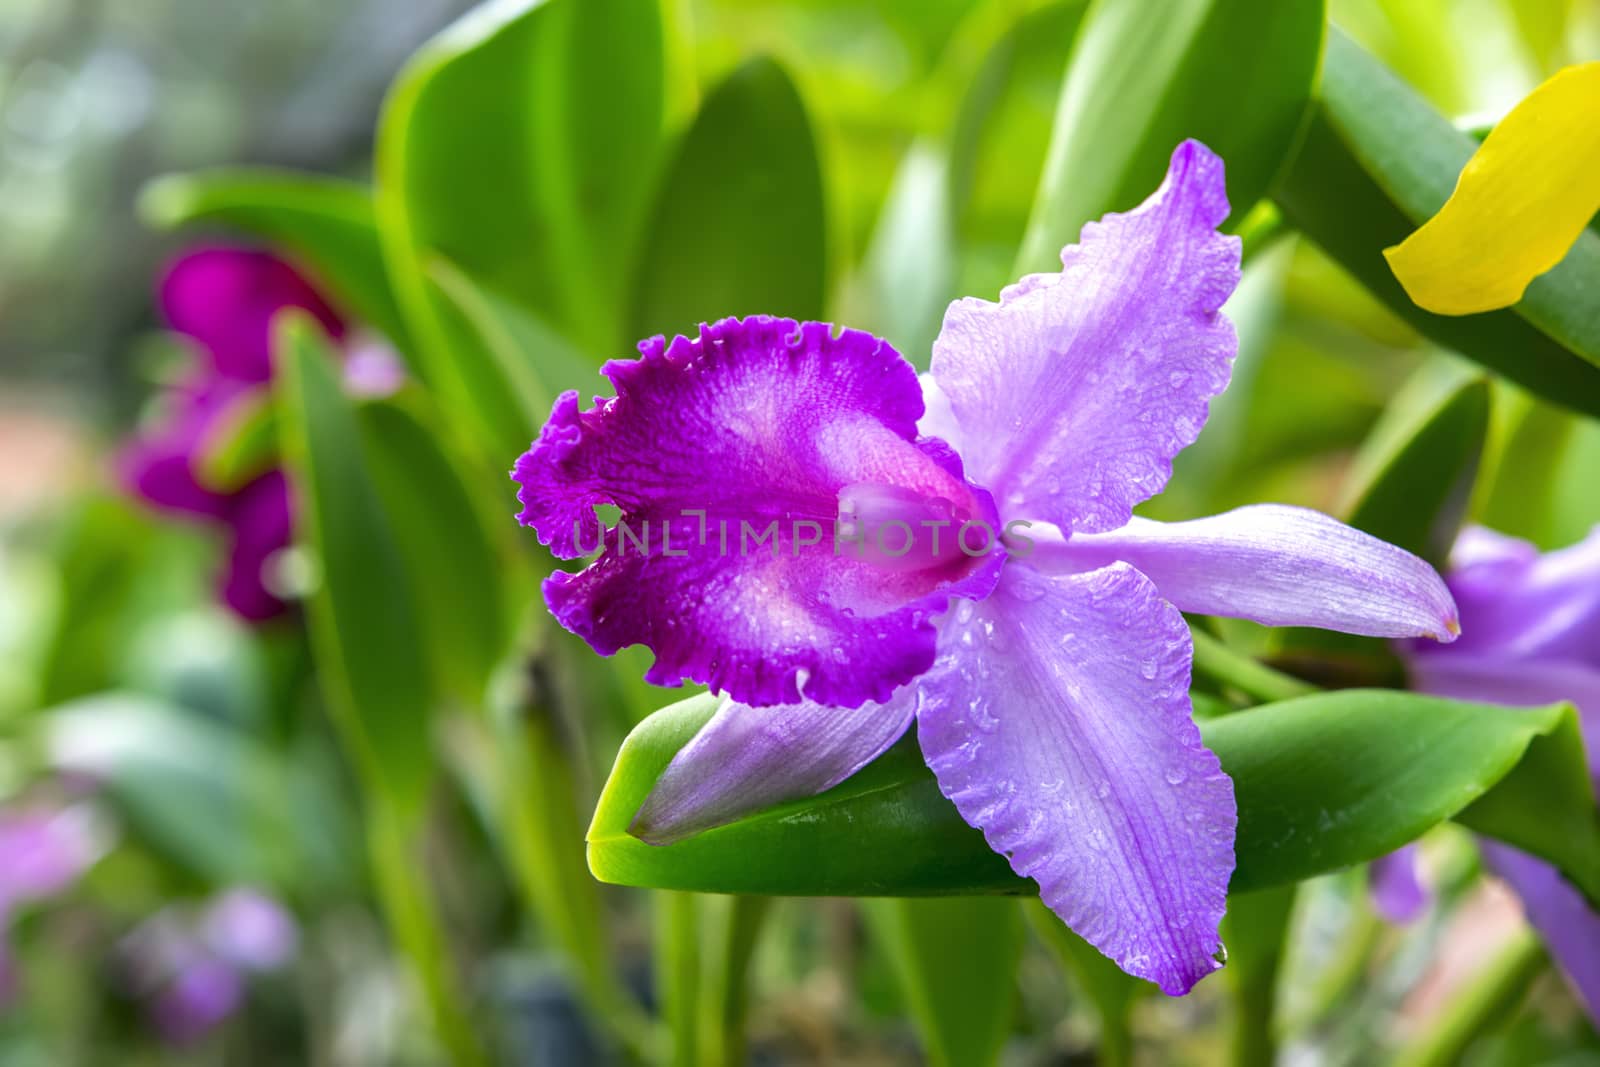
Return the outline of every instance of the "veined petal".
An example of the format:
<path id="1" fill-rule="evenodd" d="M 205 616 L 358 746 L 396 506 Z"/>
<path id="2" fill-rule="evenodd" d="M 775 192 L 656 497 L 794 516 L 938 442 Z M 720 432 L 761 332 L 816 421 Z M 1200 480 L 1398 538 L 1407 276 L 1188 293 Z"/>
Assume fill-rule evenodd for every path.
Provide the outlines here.
<path id="1" fill-rule="evenodd" d="M 1540 935 L 1592 1019 L 1600 1026 L 1600 915 L 1590 908 L 1580 892 L 1552 866 L 1509 846 L 1480 837 L 1478 845 L 1489 868 L 1506 882 L 1521 899 L 1527 919 Z"/>
<path id="2" fill-rule="evenodd" d="M 1416 305 L 1442 315 L 1465 315 L 1509 306 L 1520 300 L 1529 282 L 1561 261 L 1600 208 L 1600 69 L 1600 61 L 1565 68 L 1540 85 L 1497 124 L 1460 173 L 1456 188 L 1441 210 L 1399 245 L 1384 252 L 1396 277 Z"/>
<path id="3" fill-rule="evenodd" d="M 993 503 L 987 493 L 963 481 L 960 459 L 942 442 L 916 437 L 923 404 L 914 371 L 884 342 L 854 330 L 834 335 L 827 324 L 754 317 L 703 327 L 699 340 L 646 341 L 638 362 L 607 364 L 618 396 L 580 413 L 575 392 L 562 395 L 539 439 L 515 467 L 524 522 L 558 555 L 571 557 L 601 549 L 600 557 L 580 574 L 556 573 L 545 583 L 546 600 L 558 620 L 606 656 L 630 644 L 647 644 L 657 657 L 646 678 L 666 686 L 691 678 L 753 705 L 794 704 L 805 698 L 842 707 L 883 699 L 934 660 L 933 619 L 953 595 L 983 596 L 994 586 L 1002 558 Z M 855 522 L 872 526 L 879 538 L 863 550 L 842 531 Z M 603 532 L 594 507 L 614 503 L 623 513 L 618 526 Z M 981 523 L 961 541 L 961 527 Z"/>
<path id="4" fill-rule="evenodd" d="M 857 709 L 829 707 L 810 702 L 759 709 L 726 700 L 706 726 L 674 757 L 633 820 L 629 832 L 652 844 L 668 844 L 783 802 L 809 797 L 837 785 L 878 756 L 904 734 L 913 716 L 916 695 L 911 687 L 903 687 L 885 704 L 870 702 Z"/>
<path id="5" fill-rule="evenodd" d="M 1239 281 L 1240 241 L 1215 231 L 1229 212 L 1221 160 L 1196 141 L 1179 145 L 1163 185 L 1139 209 L 1084 226 L 1079 244 L 1063 250 L 1061 274 L 1030 276 L 1002 292 L 999 304 L 967 297 L 950 305 L 933 351 L 932 371 L 963 433 L 967 474 L 994 494 L 1004 519 L 1049 520 L 1067 531 L 1105 531 L 1123 526 L 1135 504 L 1160 492 L 1170 477 L 1172 457 L 1195 440 L 1207 416 L 1209 398 L 1226 387 L 1237 345 L 1232 326 L 1218 311 Z"/>
<path id="6" fill-rule="evenodd" d="M 284 261 L 263 250 L 218 246 L 189 251 L 170 265 L 161 283 L 159 297 L 164 316 L 171 328 L 196 340 L 209 355 L 215 370 L 225 377 L 250 382 L 265 382 L 271 378 L 271 321 L 280 310 L 292 307 L 308 311 L 336 339 L 343 335 L 343 321 L 311 285 Z"/>
<path id="7" fill-rule="evenodd" d="M 1124 563 L 1086 574 L 1042 576 L 1017 562 L 1009 565 L 994 596 L 979 604 L 961 603 L 943 624 L 939 662 L 917 685 L 921 693 L 917 736 L 942 791 L 1019 874 L 1037 880 L 1043 899 L 1064 922 L 1124 969 L 1178 996 L 1220 965 L 1218 928 L 1233 867 L 1237 815 L 1231 782 L 1200 738 L 1187 696 L 1193 645 L 1183 619 L 1146 578 Z"/>
<path id="8" fill-rule="evenodd" d="M 1457 610 L 1444 581 L 1428 564 L 1412 554 L 1313 510 L 1279 505 L 1253 505 L 1208 518 L 1170 524 L 1135 518 L 1121 530 L 1041 543 L 1036 566 L 1086 571 L 1116 560 L 1125 560 L 1152 579 L 1163 596 L 1183 611 L 1243 618 L 1274 626 L 1302 625 L 1378 637 L 1428 636 L 1448 643 L 1460 632 Z"/>
<path id="9" fill-rule="evenodd" d="M 1416 843 L 1412 842 L 1391 853 L 1372 862 L 1369 868 L 1369 892 L 1376 911 L 1385 920 L 1394 924 L 1405 924 L 1414 921 L 1424 912 L 1431 900 L 1431 894 L 1421 881 L 1417 868 L 1419 849 Z"/>
<path id="10" fill-rule="evenodd" d="M 1466 530 L 1452 555 L 1453 566 L 1448 581 L 1467 626 L 1459 650 L 1500 660 L 1519 659 L 1558 660 L 1587 663 L 1600 670 L 1600 530 L 1598 526 L 1585 540 L 1557 551 L 1540 554 L 1532 545 L 1476 528 Z"/>

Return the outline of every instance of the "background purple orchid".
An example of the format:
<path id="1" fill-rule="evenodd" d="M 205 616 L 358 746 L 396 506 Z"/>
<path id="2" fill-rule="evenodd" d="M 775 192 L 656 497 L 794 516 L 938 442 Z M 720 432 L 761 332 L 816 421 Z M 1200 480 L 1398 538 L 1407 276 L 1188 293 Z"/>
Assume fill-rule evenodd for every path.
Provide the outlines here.
<path id="1" fill-rule="evenodd" d="M 268 470 L 228 492 L 205 485 L 200 472 L 204 454 L 232 424 L 263 402 L 272 376 L 270 334 L 273 317 L 287 307 L 310 312 L 334 338 L 346 332 L 342 318 L 290 265 L 266 251 L 220 246 L 191 250 L 169 267 L 159 287 L 160 306 L 168 326 L 195 345 L 196 362 L 166 394 L 153 424 L 125 448 L 119 460 L 119 474 L 129 490 L 159 509 L 211 522 L 228 533 L 228 560 L 218 587 L 221 598 L 243 619 L 260 623 L 283 613 L 288 605 L 270 589 L 263 571 L 272 556 L 291 542 L 290 492 L 282 470 Z"/>
<path id="2" fill-rule="evenodd" d="M 1530 706 L 1569 701 L 1578 707 L 1592 775 L 1600 791 L 1600 526 L 1580 543 L 1542 555 L 1534 545 L 1479 527 L 1468 527 L 1457 541 L 1447 581 L 1461 610 L 1463 637 L 1449 648 L 1407 644 L 1404 649 L 1413 687 L 1439 695 Z M 1501 843 L 1483 839 L 1480 845 L 1485 864 L 1512 887 L 1594 1019 L 1600 1020 L 1600 918 L 1581 893 L 1548 863 Z"/>
<path id="3" fill-rule="evenodd" d="M 761 807 L 827 789 L 876 757 L 915 720 L 923 752 L 943 791 L 1070 927 L 1129 972 L 1179 995 L 1217 967 L 1236 816 L 1231 785 L 1192 723 L 1188 692 L 1192 649 L 1181 609 L 1389 637 L 1457 635 L 1455 608 L 1440 578 L 1418 558 L 1311 511 L 1263 506 L 1175 525 L 1132 519 L 1132 508 L 1166 486 L 1173 456 L 1197 437 L 1211 397 L 1225 388 L 1236 344 L 1220 308 L 1238 281 L 1239 240 L 1215 232 L 1228 213 L 1221 160 L 1192 140 L 1175 150 L 1165 183 L 1138 210 L 1088 225 L 1056 275 L 1032 275 L 1003 291 L 999 304 L 961 299 L 947 311 L 923 397 L 898 353 L 864 334 L 772 319 L 725 320 L 690 340 L 644 342 L 639 363 L 606 365 L 618 396 L 580 414 L 575 392 L 563 395 L 539 439 L 515 467 L 524 522 L 561 556 L 578 556 L 601 535 L 594 505 L 618 505 L 624 523 L 676 525 L 681 557 L 627 550 L 614 527 L 597 562 L 544 584 L 555 617 L 605 655 L 639 642 L 657 653 L 649 680 L 707 682 L 729 702 L 668 768 L 632 827 L 644 840 L 666 843 Z M 922 531 L 895 560 L 834 554 L 832 541 L 782 535 L 775 554 L 725 555 L 696 533 L 695 520 L 858 519 L 862 499 L 875 522 Z M 980 558 L 935 549 L 938 528 L 987 518 L 1039 529 L 1027 551 L 1015 539 Z"/>
<path id="4" fill-rule="evenodd" d="M 133 992 L 147 1000 L 150 1020 L 166 1041 L 184 1046 L 199 1040 L 237 1011 L 244 1002 L 249 976 L 279 971 L 293 960 L 298 946 L 298 928 L 292 916 L 274 898 L 249 887 L 234 887 L 221 892 L 197 909 L 169 909 L 150 918 L 129 935 L 123 949 Z"/>

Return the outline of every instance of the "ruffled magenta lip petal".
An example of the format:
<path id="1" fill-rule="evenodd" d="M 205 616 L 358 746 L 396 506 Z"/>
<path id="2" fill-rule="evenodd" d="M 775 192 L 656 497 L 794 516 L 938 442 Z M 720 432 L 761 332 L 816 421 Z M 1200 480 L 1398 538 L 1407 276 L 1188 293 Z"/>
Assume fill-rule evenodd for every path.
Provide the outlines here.
<path id="1" fill-rule="evenodd" d="M 933 663 L 935 619 L 955 596 L 981 597 L 994 587 L 1005 556 L 993 499 L 963 478 L 959 456 L 940 441 L 916 436 L 923 405 L 915 373 L 893 348 L 869 334 L 790 320 L 754 317 L 704 326 L 698 339 L 647 340 L 637 361 L 606 365 L 618 394 L 581 411 L 576 393 L 561 396 L 538 440 L 516 465 L 522 520 L 560 557 L 599 556 L 582 572 L 554 574 L 544 586 L 554 617 L 604 655 L 641 643 L 657 657 L 646 678 L 657 685 L 699 681 L 752 706 L 813 702 L 848 707 L 882 699 Z M 622 519 L 607 531 L 594 510 L 601 503 L 618 506 Z M 859 521 L 866 515 L 876 540 L 866 544 Z M 883 537 L 891 527 L 903 531 L 904 542 Z"/>

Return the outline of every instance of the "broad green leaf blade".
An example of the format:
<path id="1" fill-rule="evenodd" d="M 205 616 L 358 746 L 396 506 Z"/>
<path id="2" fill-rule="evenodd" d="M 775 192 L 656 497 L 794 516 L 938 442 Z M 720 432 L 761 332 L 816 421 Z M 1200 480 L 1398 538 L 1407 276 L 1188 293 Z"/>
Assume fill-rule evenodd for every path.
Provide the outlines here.
<path id="1" fill-rule="evenodd" d="M 453 264 L 438 256 L 428 266 L 429 281 L 470 327 L 513 390 L 517 404 L 530 425 L 538 426 L 549 416 L 555 397 L 571 388 L 591 391 L 604 384 L 596 360 L 574 348 L 567 340 L 524 307 L 484 289 Z"/>
<path id="2" fill-rule="evenodd" d="M 1380 856 L 1478 803 L 1470 825 L 1550 860 L 1594 898 L 1600 899 L 1600 832 L 1573 710 L 1565 706 L 1526 710 L 1465 703 L 1388 690 L 1347 690 L 1270 704 L 1203 722 L 1202 734 L 1234 780 L 1240 815 L 1232 891 L 1244 892 L 1292 882 Z M 627 835 L 627 826 L 664 767 L 714 711 L 715 698 L 700 696 L 660 711 L 640 725 L 623 745 L 589 831 L 590 868 L 601 881 L 652 887 L 796 895 L 933 895 L 1030 892 L 1033 885 L 1016 877 L 939 792 L 911 739 L 903 741 L 851 779 L 817 798 L 779 806 L 670 846 L 652 847 Z M 1534 760 L 1541 773 L 1512 773 L 1524 759 Z"/>
<path id="3" fill-rule="evenodd" d="M 1188 0 L 1168 5 L 1157 15 L 1144 5 L 1100 1 L 1091 8 L 1078 35 L 1062 92 L 1047 164 L 1020 257 L 1022 271 L 1058 269 L 1058 250 L 1076 241 L 1083 224 L 1108 212 L 1134 208 L 1158 186 L 1173 148 L 1186 137 L 1201 140 L 1226 160 L 1228 192 L 1236 223 L 1268 190 L 1295 142 L 1312 93 L 1324 35 L 1324 4 L 1318 0 Z"/>
<path id="4" fill-rule="evenodd" d="M 694 335 L 699 324 L 731 316 L 769 314 L 816 320 L 822 316 L 826 281 L 826 222 L 821 174 L 811 125 L 800 97 L 789 76 L 771 59 L 757 58 L 742 65 L 708 96 L 666 173 L 651 217 L 654 221 L 633 283 L 634 303 L 629 318 L 633 335 L 640 338 L 660 333 Z"/>
<path id="5" fill-rule="evenodd" d="M 623 340 L 616 335 L 639 224 L 649 198 L 663 136 L 663 32 L 657 0 L 502 0 L 474 8 L 417 53 L 397 79 L 384 109 L 378 133 L 378 197 L 387 252 L 411 316 L 426 316 L 424 276 L 429 255 L 442 253 L 483 284 L 518 301 L 590 350 L 606 353 Z"/>
<path id="6" fill-rule="evenodd" d="M 1566 471 L 1580 427 L 1578 417 L 1525 397 L 1510 398 L 1514 410 L 1483 499 L 1479 521 L 1496 531 L 1531 541 L 1547 550 L 1564 546 L 1557 530 L 1556 514 L 1561 492 L 1562 476 Z"/>
<path id="7" fill-rule="evenodd" d="M 1405 140 L 1388 155 L 1367 157 L 1356 143 L 1349 100 L 1355 90 L 1339 88 L 1342 82 L 1356 83 L 1379 74 L 1390 84 L 1394 78 L 1335 30 L 1330 32 L 1323 101 L 1314 113 L 1301 147 L 1274 196 L 1286 219 L 1419 332 L 1555 403 L 1590 415 L 1600 415 L 1600 372 L 1521 316 L 1529 300 L 1512 309 L 1459 318 L 1432 315 L 1411 302 L 1383 259 L 1382 250 L 1403 240 L 1422 218 L 1409 215 L 1395 191 L 1403 182 L 1420 181 L 1410 173 L 1423 166 L 1430 140 L 1423 131 L 1413 131 L 1424 140 L 1414 148 Z M 1382 170 L 1374 158 L 1393 171 L 1406 159 L 1411 170 L 1399 175 Z M 1432 161 L 1434 169 L 1448 169 L 1452 156 Z M 1451 184 L 1465 155 L 1449 170 Z M 1385 105 L 1367 101 L 1383 112 Z"/>
<path id="8" fill-rule="evenodd" d="M 871 934 L 884 945 L 920 1035 L 929 1062 L 937 1067 L 982 1067 L 995 1063 L 1012 1026 L 1022 945 L 1022 918 L 1016 902 L 1006 898 L 867 900 L 865 910 Z"/>
<path id="9" fill-rule="evenodd" d="M 358 420 L 369 476 L 383 506 L 383 517 L 394 538 L 416 597 L 419 631 L 429 654 L 430 673 L 442 687 L 471 707 L 480 706 L 491 673 L 508 647 L 512 615 L 503 593 L 522 591 L 507 580 L 506 545 L 492 537 L 454 462 L 441 448 L 442 435 L 409 405 L 395 401 L 377 401 L 358 408 Z"/>
<path id="10" fill-rule="evenodd" d="M 359 421 L 342 391 L 328 342 L 305 316 L 290 312 L 276 324 L 277 395 L 284 457 L 296 492 L 298 537 L 313 554 L 320 580 L 307 605 L 310 634 L 326 701 L 369 788 L 380 790 L 400 811 L 414 811 L 422 802 L 431 774 L 429 724 L 431 688 L 425 643 L 418 630 L 416 601 L 395 536 L 385 521 L 382 499 L 365 462 Z"/>
<path id="11" fill-rule="evenodd" d="M 151 183 L 141 195 L 141 213 L 151 224 L 165 228 L 212 222 L 246 231 L 299 255 L 340 303 L 357 318 L 388 336 L 403 352 L 409 349 L 409 337 L 388 279 L 377 232 L 371 191 L 359 184 L 330 177 L 266 169 L 232 168 L 163 177 Z"/>
<path id="12" fill-rule="evenodd" d="M 1322 90 L 1322 107 L 1357 159 L 1415 228 L 1442 208 L 1479 143 L 1438 112 L 1379 61 L 1337 29 L 1330 34 Z M 1548 336 L 1591 363 L 1600 365 L 1600 303 L 1592 298 L 1600 282 L 1600 234 L 1586 229 L 1560 264 L 1535 280 L 1514 310 Z"/>

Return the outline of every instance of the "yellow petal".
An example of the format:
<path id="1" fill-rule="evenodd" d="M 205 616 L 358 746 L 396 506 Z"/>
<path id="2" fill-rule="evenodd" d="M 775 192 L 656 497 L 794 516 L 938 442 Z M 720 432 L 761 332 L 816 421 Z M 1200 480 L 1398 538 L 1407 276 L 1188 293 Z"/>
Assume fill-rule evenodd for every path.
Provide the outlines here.
<path id="1" fill-rule="evenodd" d="M 1498 123 L 1462 171 L 1454 191 L 1442 209 L 1401 244 L 1384 251 L 1392 270 L 1415 304 L 1441 315 L 1463 315 L 1510 306 L 1520 299 L 1529 282 L 1561 261 L 1600 207 L 1600 65 L 1600 61 L 1568 67 L 1544 82 Z"/>

